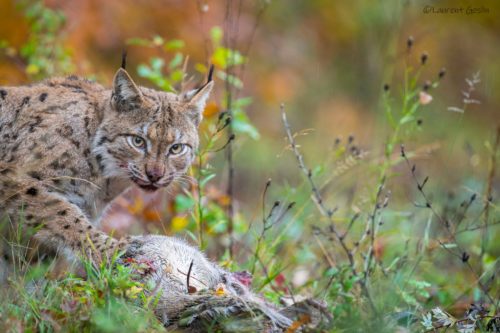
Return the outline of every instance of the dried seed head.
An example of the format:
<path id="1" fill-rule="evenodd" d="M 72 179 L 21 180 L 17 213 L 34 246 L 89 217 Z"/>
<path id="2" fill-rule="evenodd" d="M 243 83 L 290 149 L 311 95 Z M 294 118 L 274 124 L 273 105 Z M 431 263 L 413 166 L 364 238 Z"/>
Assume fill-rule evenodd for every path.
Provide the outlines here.
<path id="1" fill-rule="evenodd" d="M 428 91 L 432 84 L 431 81 L 427 80 L 424 82 L 423 89 L 424 91 Z"/>
<path id="2" fill-rule="evenodd" d="M 411 50 L 412 47 L 414 43 L 414 39 L 413 36 L 409 36 L 407 40 L 407 47 L 408 51 Z"/>
<path id="3" fill-rule="evenodd" d="M 425 51 L 424 53 L 422 53 L 420 60 L 421 60 L 421 64 L 424 65 L 425 65 L 428 59 L 428 55 Z"/>
<path id="4" fill-rule="evenodd" d="M 349 135 L 348 139 L 348 143 L 351 144 L 354 140 L 354 136 L 353 135 Z"/>
<path id="5" fill-rule="evenodd" d="M 387 84 L 384 84 L 383 88 L 384 92 L 388 92 L 390 89 L 390 88 L 389 84 L 385 83 Z"/>
<path id="6" fill-rule="evenodd" d="M 218 119 L 219 121 L 223 119 L 227 114 L 227 112 L 223 111 L 222 113 L 221 111 L 218 117 Z"/>
<path id="7" fill-rule="evenodd" d="M 446 68 L 442 67 L 444 68 L 441 68 L 438 74 L 439 79 L 441 79 L 445 76 L 446 72 Z"/>

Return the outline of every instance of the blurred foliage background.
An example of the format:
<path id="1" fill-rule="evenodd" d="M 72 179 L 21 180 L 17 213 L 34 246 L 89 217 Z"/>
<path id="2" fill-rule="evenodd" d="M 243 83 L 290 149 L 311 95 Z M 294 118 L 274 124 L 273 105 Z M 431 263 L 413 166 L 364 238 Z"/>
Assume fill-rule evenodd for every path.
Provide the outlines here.
<path id="1" fill-rule="evenodd" d="M 424 6 L 471 6 L 468 1 L 348 1 L 244 1 L 238 9 L 237 49 L 244 50 L 249 47 L 249 60 L 245 70 L 243 95 L 254 97 L 248 109 L 249 116 L 261 134 L 261 141 L 240 140 L 236 155 L 238 175 L 237 197 L 249 205 L 261 190 L 250 185 L 270 177 L 281 181 L 290 180 L 296 173 L 293 168 L 287 168 L 285 159 L 276 157 L 283 147 L 283 132 L 278 110 L 279 103 L 284 102 L 293 120 L 302 128 L 314 128 L 307 150 L 313 158 L 337 138 L 354 134 L 360 142 L 374 148 L 385 139 L 377 129 L 384 114 L 379 110 L 383 83 L 397 82 L 403 72 L 406 37 L 415 36 L 417 51 L 429 53 L 429 63 L 421 80 L 432 79 L 442 66 L 447 68 L 447 75 L 434 101 L 422 111 L 423 133 L 431 141 L 451 136 L 456 143 L 451 147 L 442 147 L 431 163 L 437 168 L 445 168 L 449 160 L 453 161 L 456 172 L 443 174 L 439 180 L 451 184 L 463 173 L 478 172 L 487 165 L 487 158 L 475 158 L 488 134 L 494 131 L 494 122 L 498 117 L 499 95 L 494 93 L 500 85 L 498 56 L 500 23 L 497 15 L 498 1 L 479 1 L 474 7 L 489 9 L 489 13 L 473 14 L 423 14 Z M 185 43 L 183 52 L 191 57 L 190 64 L 206 63 L 212 51 L 206 41 L 210 28 L 217 26 L 225 28 L 225 1 L 66 1 L 46 0 L 45 5 L 61 10 L 66 19 L 61 35 L 75 66 L 64 71 L 86 76 L 93 75 L 108 86 L 120 60 L 121 53 L 129 38 L 161 36 L 166 39 L 182 39 Z M 0 38 L 16 48 L 25 45 L 30 39 L 30 23 L 14 0 L 0 2 L 1 21 Z M 481 84 L 477 92 L 481 105 L 473 107 L 462 116 L 445 111 L 447 106 L 460 105 L 466 78 L 479 71 L 481 75 Z M 13 62 L 3 60 L 0 64 L 0 84 L 12 85 L 30 82 L 30 77 Z M 134 68 L 154 54 L 154 49 L 129 47 L 129 68 Z M 135 77 L 144 85 L 148 81 Z"/>
<path id="2" fill-rule="evenodd" d="M 419 207 L 418 189 L 404 160 L 397 161 L 400 144 L 404 144 L 417 168 L 413 173 L 422 179 L 429 176 L 428 190 L 440 213 L 452 222 L 459 219 L 472 195 L 469 228 L 484 220 L 485 205 L 489 205 L 489 224 L 499 223 L 500 182 L 495 137 L 500 121 L 500 26 L 498 1 L 394 0 L 229 1 L 139 0 L 104 1 L 92 0 L 68 1 L 50 0 L 35 2 L 1 0 L 0 47 L 3 51 L 0 66 L 0 85 L 22 85 L 52 75 L 75 74 L 93 78 L 108 86 L 120 63 L 123 48 L 128 50 L 128 70 L 140 84 L 170 90 L 179 88 L 185 56 L 189 56 L 186 72 L 194 77 L 190 87 L 203 80 L 209 63 L 216 64 L 216 94 L 205 111 L 206 121 L 201 130 L 209 139 L 220 113 L 227 110 L 227 92 L 232 93 L 233 107 L 239 118 L 233 122 L 236 139 L 231 142 L 234 165 L 234 199 L 227 195 L 228 167 L 226 151 L 206 154 L 202 168 L 195 167 L 190 176 L 203 181 L 204 202 L 193 191 L 176 189 L 159 195 L 146 195 L 136 192 L 120 199 L 104 227 L 115 234 L 153 232 L 180 235 L 199 242 L 198 223 L 207 224 L 208 240 L 200 245 L 228 266 L 255 269 L 254 253 L 262 225 L 262 194 L 269 177 L 273 184 L 267 192 L 268 209 L 276 199 L 287 217 L 272 227 L 274 234 L 260 250 L 263 287 L 272 281 L 272 292 L 289 290 L 317 294 L 319 283 L 345 271 L 335 271 L 327 255 L 330 251 L 312 227 L 323 228 L 331 222 L 316 213 L 310 190 L 288 145 L 279 107 L 283 103 L 312 175 L 326 184 L 319 189 L 330 207 L 339 207 L 333 221 L 345 230 L 353 214 L 369 220 L 378 186 L 383 183 L 385 196 L 390 194 L 389 208 L 381 215 L 385 223 L 377 237 L 374 256 L 381 262 L 409 267 L 393 279 L 398 283 L 410 278 L 401 292 L 395 291 L 407 306 L 418 308 L 440 304 L 454 313 L 463 313 L 470 302 L 485 300 L 476 280 L 488 279 L 494 299 L 498 299 L 499 229 L 493 224 L 488 231 L 487 249 L 483 248 L 481 228 L 460 238 L 478 275 L 464 268 L 462 262 L 439 247 L 442 240 L 437 220 Z M 416 113 L 409 117 L 388 152 L 388 145 L 393 131 L 387 118 L 387 103 L 396 105 L 408 93 L 403 84 L 410 74 L 409 68 L 419 69 L 412 88 L 419 100 Z M 390 286 L 382 276 L 372 291 L 376 296 L 384 295 Z M 234 228 L 228 236 L 227 205 L 234 204 Z M 404 309 L 399 301 L 382 299 L 377 306 Z M 462 13 L 433 13 L 429 8 L 464 8 Z M 351 291 L 345 284 L 349 277 L 338 277 L 344 284 L 336 289 L 341 294 Z M 226 69 L 227 52 L 232 52 L 233 73 Z M 235 74 L 230 89 L 225 84 L 226 74 Z M 298 203 L 289 212 L 285 209 L 288 202 Z M 352 229 L 362 235 L 364 223 Z M 200 205 L 205 214 L 193 217 Z M 385 161 L 390 161 L 387 172 L 381 172 Z M 225 141 L 221 139 L 215 145 L 221 148 Z M 408 36 L 414 41 L 409 51 Z"/>

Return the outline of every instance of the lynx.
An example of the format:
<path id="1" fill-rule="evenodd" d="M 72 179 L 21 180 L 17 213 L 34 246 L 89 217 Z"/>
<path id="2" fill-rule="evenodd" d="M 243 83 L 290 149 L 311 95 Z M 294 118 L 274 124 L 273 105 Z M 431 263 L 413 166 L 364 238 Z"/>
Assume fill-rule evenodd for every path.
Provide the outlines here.
<path id="1" fill-rule="evenodd" d="M 33 85 L 14 87 L 0 87 L 0 217 L 14 225 L 33 228 L 36 241 L 55 249 L 65 249 L 72 253 L 87 253 L 97 262 L 107 259 L 117 250 L 127 251 L 130 238 L 117 240 L 98 229 L 99 221 L 105 206 L 132 184 L 146 191 L 153 191 L 169 185 L 185 172 L 192 162 L 198 145 L 197 128 L 202 118 L 202 111 L 213 87 L 210 73 L 208 82 L 200 88 L 186 93 L 174 94 L 137 86 L 124 68 L 120 68 L 115 75 L 112 89 L 106 89 L 99 84 L 73 76 L 66 78 L 54 78 Z"/>

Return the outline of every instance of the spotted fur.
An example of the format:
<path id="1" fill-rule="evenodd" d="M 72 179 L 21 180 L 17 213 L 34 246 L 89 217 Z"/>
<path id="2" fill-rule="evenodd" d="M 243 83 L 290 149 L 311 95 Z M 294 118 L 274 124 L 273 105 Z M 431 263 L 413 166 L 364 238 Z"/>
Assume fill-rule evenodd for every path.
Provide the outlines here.
<path id="1" fill-rule="evenodd" d="M 37 228 L 36 238 L 43 243 L 57 248 L 62 247 L 76 252 L 82 250 L 90 252 L 95 259 L 100 260 L 118 248 L 126 248 L 128 239 L 116 240 L 96 228 L 104 207 L 133 183 L 148 192 L 167 186 L 184 173 L 193 161 L 198 144 L 197 129 L 205 103 L 213 86 L 213 82 L 209 82 L 201 89 L 191 93 L 177 95 L 136 86 L 125 69 L 119 69 L 115 76 L 112 89 L 106 89 L 99 84 L 75 77 L 51 79 L 31 86 L 9 87 L 0 87 L 0 216 L 8 216 L 10 221 Z"/>

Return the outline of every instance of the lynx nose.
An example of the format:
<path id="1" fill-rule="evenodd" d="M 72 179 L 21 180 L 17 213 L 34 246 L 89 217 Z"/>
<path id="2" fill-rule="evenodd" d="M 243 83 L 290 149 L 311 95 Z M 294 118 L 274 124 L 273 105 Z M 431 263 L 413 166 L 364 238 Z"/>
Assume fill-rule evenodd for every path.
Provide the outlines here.
<path id="1" fill-rule="evenodd" d="M 164 176 L 164 172 L 162 167 L 158 166 L 156 166 L 150 167 L 146 166 L 146 175 L 149 180 L 153 183 L 157 182 L 158 181 Z"/>

